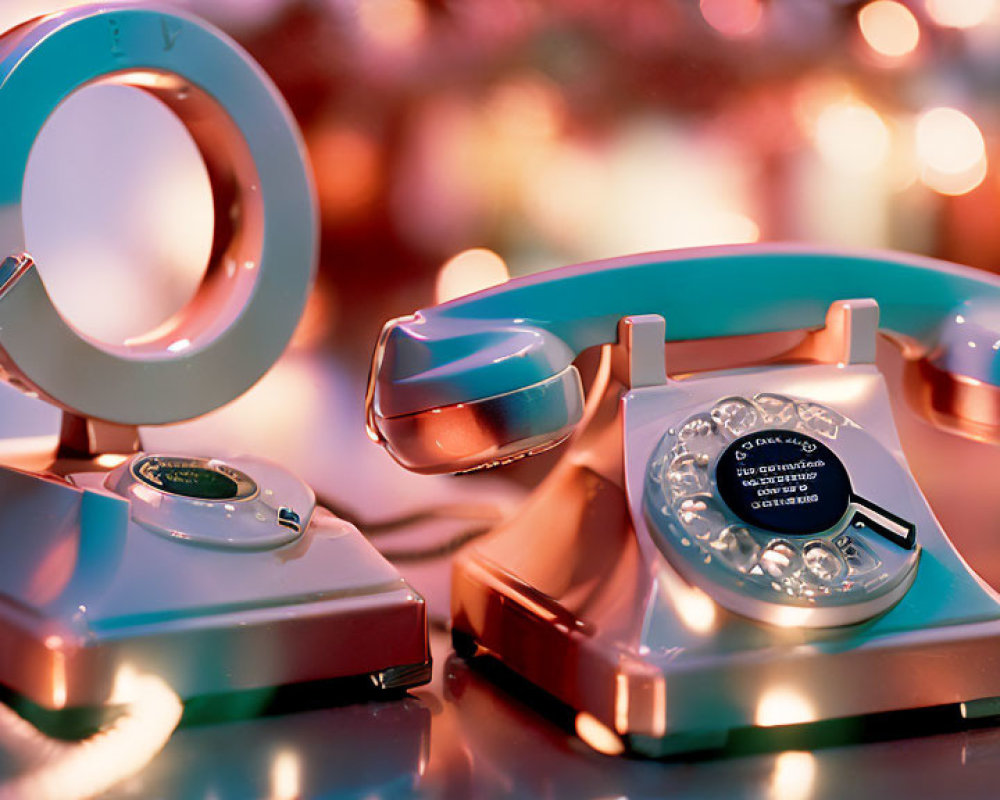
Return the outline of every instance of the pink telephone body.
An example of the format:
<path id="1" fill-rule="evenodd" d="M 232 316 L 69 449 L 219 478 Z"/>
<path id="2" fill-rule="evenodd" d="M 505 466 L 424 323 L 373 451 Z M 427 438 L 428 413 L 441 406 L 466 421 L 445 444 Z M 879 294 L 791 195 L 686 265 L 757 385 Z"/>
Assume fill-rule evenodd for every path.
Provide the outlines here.
<path id="1" fill-rule="evenodd" d="M 981 272 L 914 256 L 830 251 L 798 246 L 750 246 L 650 254 L 574 266 L 516 280 L 386 324 L 375 352 L 368 398 L 369 431 L 404 466 L 422 472 L 465 471 L 529 455 L 570 439 L 561 460 L 517 515 L 460 553 L 453 564 L 452 633 L 459 654 L 488 653 L 576 711 L 577 731 L 600 750 L 658 755 L 723 746 L 733 730 L 810 722 L 932 706 L 951 706 L 968 718 L 1000 714 L 1000 672 L 993 668 L 1000 643 L 1000 560 L 996 543 L 998 494 L 987 486 L 1000 458 L 1000 279 Z M 594 346 L 603 348 L 601 365 L 585 400 L 575 358 Z"/>

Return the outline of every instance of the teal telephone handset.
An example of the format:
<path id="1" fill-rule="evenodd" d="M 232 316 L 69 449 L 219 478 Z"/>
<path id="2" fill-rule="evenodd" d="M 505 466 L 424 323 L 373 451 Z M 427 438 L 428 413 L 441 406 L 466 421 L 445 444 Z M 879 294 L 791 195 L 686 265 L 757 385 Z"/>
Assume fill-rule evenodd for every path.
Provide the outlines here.
<path id="1" fill-rule="evenodd" d="M 825 251 L 797 246 L 753 246 L 643 255 L 571 267 L 518 280 L 388 323 L 376 348 L 368 395 L 368 430 L 404 466 L 422 472 L 467 471 L 538 452 L 574 436 L 564 457 L 519 515 L 457 557 L 453 577 L 453 632 L 460 653 L 487 651 L 577 711 L 577 731 L 593 745 L 654 755 L 719 745 L 735 728 L 786 724 L 956 703 L 968 717 L 1000 712 L 1000 678 L 984 668 L 1000 639 L 1000 597 L 959 556 L 913 477 L 894 422 L 902 403 L 935 429 L 975 449 L 980 462 L 993 456 L 1000 422 L 1000 280 L 969 269 L 912 256 Z M 906 369 L 895 370 L 891 384 L 875 364 L 880 323 L 899 346 Z M 586 402 L 574 359 L 586 348 L 606 345 L 601 368 Z"/>

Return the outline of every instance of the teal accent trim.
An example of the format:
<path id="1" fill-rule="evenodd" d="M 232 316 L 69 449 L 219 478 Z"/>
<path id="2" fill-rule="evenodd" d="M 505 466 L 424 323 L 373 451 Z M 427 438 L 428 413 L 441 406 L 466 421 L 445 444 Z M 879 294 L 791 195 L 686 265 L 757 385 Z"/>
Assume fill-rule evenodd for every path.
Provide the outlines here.
<path id="1" fill-rule="evenodd" d="M 910 631 L 920 631 L 942 626 L 976 623 L 1000 618 L 1000 608 L 990 591 L 982 586 L 961 561 L 948 541 L 936 535 L 919 538 L 922 550 L 916 578 L 912 587 L 896 606 L 870 623 L 865 632 L 866 637 L 875 638 Z"/>
<path id="2" fill-rule="evenodd" d="M 392 416 L 498 395 L 544 380 L 567 366 L 583 349 L 616 341 L 618 320 L 627 315 L 660 314 L 666 319 L 666 340 L 676 341 L 822 327 L 829 304 L 840 299 L 873 298 L 880 304 L 882 327 L 931 343 L 943 318 L 972 296 L 1000 304 L 1000 278 L 979 271 L 931 259 L 894 253 L 834 251 L 796 245 L 752 245 L 652 253 L 567 267 L 523 278 L 418 313 L 393 325 L 386 339 L 376 401 L 381 415 Z M 1000 386 L 1000 363 L 991 371 L 990 381 Z"/>
<path id="3" fill-rule="evenodd" d="M 0 265 L 0 291 L 15 274 L 22 265 L 20 260 L 12 256 L 4 259 Z"/>

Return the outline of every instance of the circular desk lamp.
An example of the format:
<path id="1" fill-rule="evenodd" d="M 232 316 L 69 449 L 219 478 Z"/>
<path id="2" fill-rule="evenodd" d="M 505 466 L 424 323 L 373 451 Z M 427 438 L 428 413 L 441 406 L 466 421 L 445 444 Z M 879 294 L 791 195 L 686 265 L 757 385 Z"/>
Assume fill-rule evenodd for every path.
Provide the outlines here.
<path id="1" fill-rule="evenodd" d="M 0 167 L 0 364 L 4 379 L 23 390 L 33 392 L 64 410 L 62 449 L 92 454 L 102 449 L 98 437 L 135 430 L 128 426 L 165 424 L 197 417 L 238 397 L 265 373 L 285 348 L 301 315 L 315 267 L 318 240 L 315 198 L 299 134 L 287 107 L 268 77 L 240 47 L 206 23 L 179 11 L 130 4 L 75 8 L 26 22 L 0 37 L 0 116 L 5 122 Z M 213 196 L 215 227 L 208 267 L 198 291 L 186 307 L 150 333 L 121 345 L 100 342 L 75 329 L 56 309 L 25 246 L 22 204 L 24 176 L 33 143 L 50 115 L 68 96 L 85 87 L 108 83 L 136 87 L 159 99 L 176 114 L 192 137 L 206 165 Z"/>

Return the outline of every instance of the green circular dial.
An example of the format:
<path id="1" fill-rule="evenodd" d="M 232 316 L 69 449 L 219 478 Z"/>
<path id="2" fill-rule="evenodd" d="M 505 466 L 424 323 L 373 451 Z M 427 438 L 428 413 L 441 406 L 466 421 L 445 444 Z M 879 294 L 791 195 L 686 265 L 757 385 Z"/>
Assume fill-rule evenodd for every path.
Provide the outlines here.
<path id="1" fill-rule="evenodd" d="M 135 477 L 146 485 L 163 492 L 199 500 L 218 501 L 232 501 L 246 499 L 256 494 L 258 488 L 252 478 L 237 469 L 218 462 L 200 458 L 185 457 L 145 456 L 133 465 L 132 472 Z"/>

